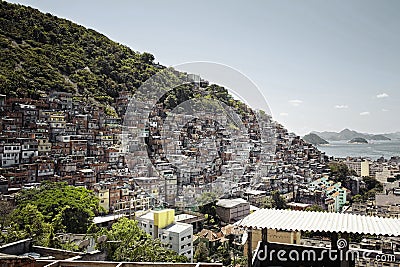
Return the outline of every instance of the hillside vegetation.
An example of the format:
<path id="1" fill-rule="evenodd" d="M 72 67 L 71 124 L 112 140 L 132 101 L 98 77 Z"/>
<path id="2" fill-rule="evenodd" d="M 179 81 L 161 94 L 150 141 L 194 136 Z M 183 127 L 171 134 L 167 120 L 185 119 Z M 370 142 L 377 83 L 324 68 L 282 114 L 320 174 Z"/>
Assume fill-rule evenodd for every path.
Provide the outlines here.
<path id="1" fill-rule="evenodd" d="M 103 35 L 93 30 L 87 29 L 70 21 L 58 18 L 50 14 L 45 14 L 32 8 L 0 1 L 0 93 L 10 96 L 35 98 L 52 90 L 69 92 L 83 95 L 88 94 L 103 102 L 110 101 L 122 90 L 127 90 L 131 91 L 138 87 L 159 69 L 164 67 L 154 63 L 154 56 L 148 53 L 141 53 L 135 52 L 129 48 L 112 41 Z"/>

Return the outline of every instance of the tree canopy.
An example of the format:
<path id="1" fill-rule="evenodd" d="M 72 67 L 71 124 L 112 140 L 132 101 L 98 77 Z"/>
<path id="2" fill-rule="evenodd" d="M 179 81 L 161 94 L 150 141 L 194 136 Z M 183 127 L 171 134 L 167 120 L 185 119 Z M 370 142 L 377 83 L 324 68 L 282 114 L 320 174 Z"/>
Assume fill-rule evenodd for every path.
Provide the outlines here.
<path id="1" fill-rule="evenodd" d="M 282 209 L 286 209 L 287 207 L 287 203 L 286 199 L 282 196 L 280 195 L 279 191 L 274 191 L 271 193 L 271 197 L 266 199 L 265 203 L 263 204 L 263 208 L 271 208 Z"/>
<path id="2" fill-rule="evenodd" d="M 321 212 L 325 212 L 325 211 L 321 206 L 314 204 L 316 205 L 313 205 L 309 207 L 308 207 L 304 210 L 308 211 Z"/>
<path id="3" fill-rule="evenodd" d="M 92 219 L 99 210 L 99 201 L 92 191 L 90 191 L 82 187 L 77 187 L 69 186 L 65 183 L 43 183 L 39 188 L 22 190 L 16 200 L 17 204 L 17 210 L 23 209 L 28 205 L 35 206 L 39 212 L 43 215 L 44 222 L 48 223 L 52 223 L 56 232 L 64 232 L 81 234 L 86 233 L 88 228 L 92 223 Z"/>
<path id="4" fill-rule="evenodd" d="M 194 258 L 196 262 L 208 262 L 209 260 L 209 251 L 204 242 L 200 242 L 197 246 L 194 253 Z"/>
<path id="5" fill-rule="evenodd" d="M 69 21 L 49 14 L 45 14 L 33 8 L 12 4 L 2 1 L 0 11 L 0 55 L 2 59 L 0 65 L 0 93 L 19 97 L 23 96 L 38 97 L 40 93 L 39 88 L 43 93 L 53 90 L 92 95 L 102 101 L 112 100 L 122 89 L 131 91 L 139 87 L 141 83 L 155 73 L 161 66 L 154 63 L 154 56 L 148 53 L 142 53 L 135 52 L 127 47 L 112 41 L 105 36 L 93 30 L 85 28 Z"/>

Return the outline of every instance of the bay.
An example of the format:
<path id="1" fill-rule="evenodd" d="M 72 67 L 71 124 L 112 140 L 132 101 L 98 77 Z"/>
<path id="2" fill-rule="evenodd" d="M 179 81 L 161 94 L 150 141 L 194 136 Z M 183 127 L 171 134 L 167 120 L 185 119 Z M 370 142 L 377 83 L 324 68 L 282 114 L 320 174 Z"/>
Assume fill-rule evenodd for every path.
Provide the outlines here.
<path id="1" fill-rule="evenodd" d="M 355 157 L 362 157 L 369 158 L 375 160 L 381 157 L 388 159 L 394 156 L 400 156 L 400 140 L 391 140 L 389 141 L 371 141 L 367 144 L 351 144 L 346 141 L 329 141 L 330 145 L 324 145 L 318 146 L 318 149 L 323 152 L 328 156 L 332 156 L 336 158 Z"/>

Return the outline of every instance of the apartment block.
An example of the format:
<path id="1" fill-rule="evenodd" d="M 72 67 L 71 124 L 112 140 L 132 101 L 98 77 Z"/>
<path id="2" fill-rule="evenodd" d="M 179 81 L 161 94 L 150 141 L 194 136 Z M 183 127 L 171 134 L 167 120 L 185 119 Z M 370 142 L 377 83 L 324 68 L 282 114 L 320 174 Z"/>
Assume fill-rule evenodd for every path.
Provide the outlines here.
<path id="1" fill-rule="evenodd" d="M 175 221 L 175 213 L 173 209 L 164 209 L 166 210 L 154 211 L 148 212 L 148 213 L 137 218 L 138 223 L 139 227 L 140 227 L 154 238 L 158 238 L 163 243 L 167 245 L 167 247 L 175 251 L 180 255 L 185 255 L 191 262 L 193 259 L 193 226 L 190 224 L 178 222 Z"/>
<path id="2" fill-rule="evenodd" d="M 235 198 L 237 199 L 220 199 L 216 204 L 216 212 L 223 222 L 228 223 L 233 223 L 245 217 L 250 214 L 250 205 L 246 200 L 239 198 Z"/>

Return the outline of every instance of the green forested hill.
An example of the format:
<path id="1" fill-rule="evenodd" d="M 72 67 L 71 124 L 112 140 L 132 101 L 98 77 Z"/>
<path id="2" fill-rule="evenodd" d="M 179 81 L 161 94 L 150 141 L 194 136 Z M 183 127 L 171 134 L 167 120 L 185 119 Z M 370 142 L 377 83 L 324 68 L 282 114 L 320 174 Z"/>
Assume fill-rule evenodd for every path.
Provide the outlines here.
<path id="1" fill-rule="evenodd" d="M 5 94 L 9 97 L 24 97 L 37 98 L 52 91 L 61 91 L 70 92 L 77 96 L 87 96 L 104 104 L 111 104 L 121 90 L 133 91 L 159 70 L 165 67 L 155 63 L 153 54 L 135 52 L 128 47 L 117 43 L 95 31 L 49 14 L 45 14 L 33 8 L 9 3 L 0 0 L 0 94 Z M 241 115 L 250 112 L 249 107 L 239 101 L 233 99 L 226 89 L 214 84 L 208 85 L 201 89 L 201 95 L 211 98 L 215 98 L 237 109 Z M 200 95 L 189 85 L 183 85 L 177 90 L 168 94 L 163 100 L 166 108 L 171 108 L 188 99 Z"/>
<path id="2" fill-rule="evenodd" d="M 317 135 L 313 133 L 312 133 L 305 135 L 303 138 L 303 140 L 309 143 L 314 145 L 329 144 L 329 142 L 328 142 L 322 138 Z"/>
<path id="3" fill-rule="evenodd" d="M 0 93 L 12 96 L 27 96 L 35 98 L 42 92 L 48 92 L 52 90 L 65 91 L 83 95 L 88 94 L 103 102 L 109 100 L 123 90 L 132 90 L 155 73 L 160 66 L 154 63 L 154 56 L 148 53 L 136 53 L 129 48 L 112 41 L 103 35 L 93 30 L 87 29 L 67 20 L 58 18 L 50 14 L 45 14 L 32 8 L 0 1 Z"/>

